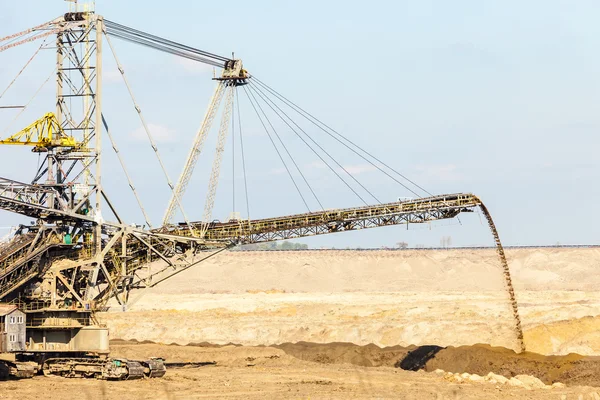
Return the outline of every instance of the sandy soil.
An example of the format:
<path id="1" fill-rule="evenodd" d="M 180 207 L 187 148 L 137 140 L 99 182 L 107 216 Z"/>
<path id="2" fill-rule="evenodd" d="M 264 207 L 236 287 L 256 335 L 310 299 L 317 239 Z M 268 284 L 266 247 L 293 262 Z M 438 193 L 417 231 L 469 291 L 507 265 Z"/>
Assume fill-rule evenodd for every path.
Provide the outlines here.
<path id="1" fill-rule="evenodd" d="M 164 379 L 133 382 L 103 382 L 37 378 L 31 381 L 0 383 L 0 398 L 37 399 L 41 390 L 51 390 L 61 398 L 99 398 L 121 396 L 132 398 L 352 398 L 477 399 L 481 398 L 566 399 L 600 399 L 598 359 L 579 356 L 549 357 L 528 353 L 520 357 L 510 350 L 516 345 L 508 303 L 498 262 L 492 250 L 408 251 L 358 252 L 348 251 L 267 253 L 231 252 L 213 259 L 145 292 L 126 313 L 116 307 L 98 317 L 111 328 L 112 338 L 147 340 L 165 344 L 113 343 L 113 355 L 134 358 L 162 356 L 171 362 L 217 362 L 211 367 L 171 369 Z M 595 269 L 600 262 L 599 249 L 524 249 L 507 251 L 520 306 L 528 350 L 545 355 L 600 355 L 600 276 Z M 445 346 L 467 346 L 442 349 L 417 372 L 410 372 L 395 367 L 416 344 Z M 212 343 L 209 347 L 165 345 L 171 343 L 184 344 Z M 504 348 L 471 346 L 481 342 Z M 566 383 L 566 387 L 549 387 L 556 382 Z M 218 347 L 229 342 L 244 345 Z M 499 375 L 486 376 L 491 371 Z"/>
<path id="2" fill-rule="evenodd" d="M 482 343 L 511 348 L 516 346 L 511 316 L 505 293 L 497 292 L 454 292 L 344 293 L 275 293 L 271 292 L 218 294 L 149 295 L 143 298 L 128 312 L 115 311 L 102 315 L 101 319 L 110 327 L 113 337 L 183 344 L 194 342 L 207 342 L 219 344 L 234 343 L 249 345 L 267 345 L 288 342 L 306 341 L 319 343 L 336 342 L 350 342 L 362 345 L 373 343 L 379 346 L 436 344 L 443 346 L 455 346 Z M 546 354 L 565 354 L 572 352 L 588 355 L 600 354 L 600 337 L 593 336 L 600 326 L 592 320 L 587 324 L 588 340 L 581 341 L 581 326 L 588 316 L 600 316 L 600 293 L 569 291 L 518 292 L 525 332 L 525 340 L 529 350 Z M 553 333 L 559 326 L 563 329 L 560 337 Z"/>
<path id="3" fill-rule="evenodd" d="M 436 251 L 410 250 L 406 251 L 363 251 L 231 252 L 210 260 L 148 291 L 124 314 L 117 307 L 100 318 L 111 328 L 113 337 L 183 344 L 192 342 L 233 343 L 248 345 L 267 345 L 288 342 L 350 342 L 362 345 L 373 343 L 379 346 L 436 344 L 442 346 L 456 346 L 483 343 L 510 348 L 516 347 L 513 325 L 498 261 L 493 250 L 456 250 Z M 528 350 L 545 354 L 567 354 L 571 352 L 587 355 L 600 354 L 600 326 L 594 318 L 600 315 L 600 292 L 595 291 L 600 279 L 596 269 L 600 261 L 600 249 L 508 249 L 507 254 L 513 274 Z"/>
<path id="4" fill-rule="evenodd" d="M 185 368 L 171 369 L 167 375 L 160 379 L 117 382 L 37 377 L 30 380 L 0 382 L 0 393 L 5 399 L 38 400 L 41 393 L 51 394 L 52 398 L 69 399 L 104 399 L 115 398 L 172 399 L 226 398 L 260 399 L 271 398 L 293 399 L 348 398 L 457 399 L 577 399 L 581 396 L 586 399 L 594 399 L 600 396 L 600 389 L 587 386 L 549 387 L 535 389 L 487 380 L 472 380 L 473 374 L 464 380 L 439 372 L 411 372 L 387 366 L 366 367 L 349 364 L 326 364 L 302 360 L 287 354 L 283 350 L 270 347 L 240 347 L 228 346 L 217 348 L 124 343 L 113 345 L 114 355 L 132 358 L 142 358 L 152 355 L 166 355 L 171 361 L 215 361 L 216 365 L 197 368 Z M 525 375 L 519 377 L 525 382 L 530 382 Z"/>
<path id="5" fill-rule="evenodd" d="M 372 292 L 425 291 L 454 290 L 465 291 L 502 290 L 504 285 L 497 256 L 493 249 L 451 250 L 364 251 L 308 251 L 274 252 L 227 252 L 205 261 L 197 266 L 161 284 L 158 292 L 179 294 L 184 293 L 194 294 L 277 289 L 292 292 L 324 293 L 351 291 Z M 507 249 L 506 253 L 513 277 L 516 290 L 564 290 L 595 291 L 600 285 L 600 276 L 596 269 L 600 262 L 600 248 L 545 248 L 541 249 Z"/>

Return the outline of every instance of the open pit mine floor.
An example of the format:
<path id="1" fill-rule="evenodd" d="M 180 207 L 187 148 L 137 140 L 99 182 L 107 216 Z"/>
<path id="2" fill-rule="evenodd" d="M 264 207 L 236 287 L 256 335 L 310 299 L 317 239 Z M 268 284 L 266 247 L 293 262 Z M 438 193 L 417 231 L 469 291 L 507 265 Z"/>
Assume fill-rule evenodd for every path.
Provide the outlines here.
<path id="1" fill-rule="evenodd" d="M 41 394 L 52 393 L 58 398 L 159 398 L 170 399 L 211 398 L 369 398 L 440 399 L 600 399 L 600 305 L 599 248 L 570 249 L 507 249 L 520 310 L 528 353 L 516 354 L 515 332 L 500 268 L 493 250 L 381 251 L 228 252 L 145 292 L 125 313 L 117 305 L 97 317 L 111 329 L 112 356 L 140 359 L 150 356 L 163 356 L 170 367 L 164 379 L 117 382 L 39 377 L 29 380 L 0 382 L 0 398 L 38 399 Z"/>
<path id="2" fill-rule="evenodd" d="M 237 398 L 244 399 L 392 398 L 411 399 L 596 399 L 600 394 L 600 388 L 590 386 L 584 382 L 595 383 L 600 375 L 600 361 L 596 358 L 570 356 L 549 358 L 533 354 L 515 355 L 510 350 L 480 346 L 441 350 L 437 353 L 438 361 L 418 372 L 407 371 L 394 366 L 398 358 L 403 361 L 411 350 L 399 347 L 382 349 L 372 346 L 361 347 L 350 344 L 288 344 L 276 347 L 234 346 L 185 346 L 117 341 L 113 341 L 113 355 L 134 358 L 162 355 L 173 364 L 202 363 L 206 365 L 170 368 L 166 376 L 159 379 L 113 382 L 52 377 L 35 377 L 28 380 L 0 382 L 2 399 L 37 400 L 43 394 L 62 399 L 110 399 L 114 398 L 165 399 Z M 469 360 L 470 370 L 485 371 L 488 356 L 505 370 L 511 369 L 519 374 L 509 379 L 500 374 L 451 373 L 438 370 L 439 366 L 466 368 L 459 361 Z M 562 378 L 572 383 L 566 386 L 541 380 L 525 373 L 544 371 L 543 379 Z M 376 366 L 363 366 L 369 362 Z"/>

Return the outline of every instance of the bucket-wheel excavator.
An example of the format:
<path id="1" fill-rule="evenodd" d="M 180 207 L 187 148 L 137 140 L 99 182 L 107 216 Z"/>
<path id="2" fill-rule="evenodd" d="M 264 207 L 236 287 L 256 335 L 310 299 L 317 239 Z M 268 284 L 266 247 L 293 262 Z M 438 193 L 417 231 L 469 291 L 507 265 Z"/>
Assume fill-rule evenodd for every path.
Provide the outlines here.
<path id="1" fill-rule="evenodd" d="M 95 319 L 95 312 L 105 310 L 110 299 L 125 307 L 130 300 L 130 293 L 151 287 L 233 246 L 394 225 L 423 223 L 450 218 L 481 208 L 488 219 L 498 246 L 507 284 L 511 288 L 510 275 L 499 239 L 489 214 L 477 196 L 464 193 L 435 196 L 428 194 L 401 201 L 383 202 L 351 208 L 308 211 L 301 214 L 264 219 L 232 218 L 225 222 L 212 221 L 212 214 L 223 152 L 238 90 L 244 90 L 267 129 L 270 123 L 260 105 L 281 108 L 267 98 L 268 94 L 279 95 L 244 69 L 241 60 L 216 55 L 107 20 L 90 10 L 76 9 L 42 25 L 0 39 L 0 53 L 18 45 L 41 39 L 55 38 L 56 55 L 56 108 L 22 130 L 0 141 L 5 146 L 30 146 L 43 160 L 30 184 L 0 177 L 0 209 L 32 219 L 31 225 L 21 225 L 11 239 L 0 246 L 0 376 L 29 377 L 39 372 L 70 377 L 92 377 L 104 379 L 129 379 L 164 376 L 165 368 L 162 359 L 134 360 L 117 359 L 109 357 L 109 331 Z M 175 185 L 170 179 L 150 131 L 116 54 L 111 38 L 123 40 L 213 66 L 221 72 L 214 77 L 216 87 L 179 179 Z M 123 161 L 102 108 L 102 58 L 107 49 L 113 54 L 154 153 L 162 169 L 171 197 L 161 225 L 153 228 Z M 191 222 L 183 208 L 182 198 L 222 101 L 224 106 L 203 216 L 200 222 Z M 126 224 L 103 187 L 102 161 L 106 137 L 117 155 L 132 191 L 145 218 L 144 225 Z M 514 294 L 511 298 L 520 344 L 522 339 Z M 181 212 L 183 223 L 171 222 L 177 212 Z M 367 152 L 373 165 L 386 166 Z M 338 163 L 331 171 L 342 174 Z M 314 140 L 311 149 L 318 149 Z"/>

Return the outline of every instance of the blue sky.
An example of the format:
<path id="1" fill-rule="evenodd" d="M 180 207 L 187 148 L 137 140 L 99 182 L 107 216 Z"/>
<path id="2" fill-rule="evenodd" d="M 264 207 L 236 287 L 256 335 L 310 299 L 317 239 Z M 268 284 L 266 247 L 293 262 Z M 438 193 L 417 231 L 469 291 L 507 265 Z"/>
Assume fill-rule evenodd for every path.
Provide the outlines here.
<path id="1" fill-rule="evenodd" d="M 207 2 L 129 1 L 97 1 L 96 8 L 105 18 L 222 55 L 236 54 L 253 74 L 433 193 L 471 192 L 480 196 L 491 210 L 505 244 L 597 243 L 599 216 L 594 212 L 599 194 L 600 162 L 596 156 L 599 100 L 600 28 L 597 23 L 600 6 L 597 2 L 537 1 L 418 1 L 308 1 Z M 176 180 L 214 88 L 211 68 L 113 39 L 115 47 L 161 150 L 172 179 Z M 154 223 L 158 224 L 170 195 L 148 143 L 140 139 L 141 126 L 109 53 L 105 51 L 105 114 Z M 248 103 L 243 99 L 241 107 L 249 183 L 251 218 L 304 212 L 303 205 Z M 465 215 L 458 220 L 425 226 L 396 227 L 307 239 L 310 246 L 352 246 L 375 247 L 405 241 L 411 244 L 437 245 L 442 236 L 452 236 L 454 245 L 492 245 L 491 237 L 478 215 Z M 326 208 L 360 205 L 360 201 L 328 172 L 317 166 L 315 157 L 283 126 L 278 129 Z M 59 16 L 67 8 L 64 2 L 33 0 L 24 5 L 16 1 L 0 4 L 0 37 Z M 384 202 L 409 194 L 402 188 L 314 130 L 312 134 Z M 26 102 L 53 71 L 53 50 L 44 50 L 0 104 L 20 104 Z M 118 165 L 106 142 L 104 183 L 111 196 L 130 221 L 143 221 Z M 213 129 L 185 199 L 186 210 L 192 219 L 201 219 L 216 133 Z M 17 113 L 0 109 L 0 131 L 5 137 L 53 109 L 53 83 L 51 79 L 19 119 L 4 132 Z M 38 158 L 27 149 L 0 147 L 0 175 L 30 181 Z M 39 44 L 29 44 L 0 53 L 0 94 Z M 224 158 L 214 218 L 225 219 L 232 208 L 232 157 L 230 145 Z M 236 170 L 237 211 L 243 211 L 241 170 Z M 19 217 L 2 212 L 3 227 L 22 221 Z"/>

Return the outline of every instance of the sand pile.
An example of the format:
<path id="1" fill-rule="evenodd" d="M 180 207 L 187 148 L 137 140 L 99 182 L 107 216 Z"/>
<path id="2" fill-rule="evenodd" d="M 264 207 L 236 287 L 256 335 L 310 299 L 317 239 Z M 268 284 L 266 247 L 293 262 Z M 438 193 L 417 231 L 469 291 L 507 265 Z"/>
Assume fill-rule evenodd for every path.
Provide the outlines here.
<path id="1" fill-rule="evenodd" d="M 489 292 L 402 292 L 358 292 L 334 293 L 280 293 L 274 292 L 211 294 L 164 294 L 149 292 L 130 311 L 123 313 L 116 307 L 113 312 L 98 314 L 99 319 L 110 327 L 112 337 L 186 344 L 193 342 L 208 342 L 217 344 L 236 343 L 247 345 L 267 345 L 288 342 L 308 341 L 321 343 L 338 342 L 350 342 L 362 345 L 373 343 L 382 347 L 398 345 L 404 346 L 434 343 L 441 346 L 457 346 L 484 343 L 504 347 L 513 347 L 515 338 L 505 293 L 501 291 Z M 594 339 L 595 332 L 600 330 L 600 320 L 591 319 L 584 327 L 585 316 L 600 316 L 600 292 L 554 291 L 518 291 L 524 325 L 526 343 L 532 351 L 548 354 L 566 354 L 573 351 L 589 355 L 600 354 L 600 341 Z M 576 318 L 583 318 L 581 324 Z"/>
<path id="2" fill-rule="evenodd" d="M 513 325 L 498 261 L 493 250 L 454 250 L 426 251 L 411 250 L 407 251 L 363 251 L 230 252 L 209 260 L 144 293 L 143 297 L 125 314 L 119 309 L 98 316 L 111 330 L 112 337 L 184 344 L 192 342 L 235 343 L 252 346 L 304 341 L 317 343 L 350 342 L 361 345 L 372 343 L 382 347 L 436 344 L 440 346 L 458 346 L 482 343 L 509 348 L 515 345 Z M 600 257 L 599 249 L 511 249 L 507 251 L 514 278 L 527 345 L 530 350 L 546 354 L 566 354 L 573 352 L 589 355 L 600 355 L 600 292 L 596 292 L 600 274 L 595 273 Z M 592 288 L 587 292 L 570 288 Z"/>
<path id="3" fill-rule="evenodd" d="M 434 372 L 448 381 L 457 383 L 470 382 L 505 384 L 511 386 L 533 389 L 560 387 L 564 384 L 571 386 L 600 386 L 600 357 L 587 357 L 575 355 L 561 356 L 544 356 L 532 353 L 517 354 L 512 350 L 484 345 L 453 347 L 443 348 L 438 346 L 404 347 L 398 346 L 382 348 L 374 345 L 359 346 L 349 343 L 335 343 L 319 344 L 304 342 L 262 347 L 231 345 L 216 346 L 212 345 L 184 346 L 174 345 L 164 346 L 149 342 L 121 341 L 111 341 L 112 356 L 136 359 L 141 352 L 164 358 L 168 363 L 211 362 L 218 366 L 233 367 L 258 366 L 308 366 L 312 363 L 354 365 L 360 367 L 391 367 L 407 370 Z"/>
<path id="4" fill-rule="evenodd" d="M 147 354 L 165 359 L 167 363 L 192 363 L 196 362 L 213 363 L 219 366 L 235 367 L 258 366 L 269 366 L 275 364 L 280 366 L 289 365 L 301 365 L 302 361 L 287 354 L 283 350 L 270 347 L 245 347 L 233 345 L 218 346 L 205 344 L 201 345 L 180 346 L 174 344 L 166 346 L 157 345 L 149 341 L 145 342 L 111 340 L 111 355 L 117 357 L 137 359 L 140 353 Z"/>
<path id="5" fill-rule="evenodd" d="M 245 292 L 249 290 L 269 290 L 274 289 L 289 292 L 317 292 L 426 290 L 430 291 L 445 290 L 502 290 L 504 285 L 497 256 L 493 249 L 474 250 L 456 249 L 458 250 L 354 251 L 233 252 L 223 253 L 161 284 L 161 293 L 196 293 Z M 600 283 L 600 275 L 591 273 L 600 261 L 600 249 L 590 248 L 577 249 L 563 248 L 542 249 L 510 249 L 506 251 L 516 290 L 595 290 Z"/>
<path id="6" fill-rule="evenodd" d="M 476 374 L 483 376 L 491 372 L 510 378 L 519 375 L 533 375 L 548 385 L 559 382 L 569 385 L 581 385 L 600 386 L 600 357 L 587 357 L 575 354 L 571 354 L 563 356 L 544 356 L 539 354 L 528 352 L 518 354 L 509 349 L 484 345 L 450 347 L 442 349 L 427 361 L 424 369 L 429 372 L 438 369 L 454 372 Z"/>
<path id="7" fill-rule="evenodd" d="M 113 356 L 143 359 L 158 355 L 167 356 L 167 362 L 188 361 L 199 363 L 218 360 L 216 364 L 195 367 L 171 368 L 162 379 L 145 379 L 123 382 L 88 379 L 68 379 L 56 377 L 38 377 L 28 380 L 3 382 L 1 398 L 20 400 L 37 400 L 51 392 L 53 398 L 67 399 L 106 399 L 111 398 L 138 399 L 242 399 L 247 400 L 315 398 L 320 399 L 371 399 L 375 398 L 416 400 L 429 399 L 495 400 L 514 399 L 530 400 L 585 399 L 600 399 L 598 388 L 579 386 L 555 387 L 550 390 L 543 388 L 537 379 L 531 376 L 516 376 L 502 384 L 502 376 L 489 374 L 484 376 L 466 373 L 457 374 L 440 371 L 434 373 L 405 371 L 394 367 L 365 367 L 349 364 L 327 364 L 304 361 L 286 354 L 280 349 L 265 347 L 247 347 L 225 346 L 219 348 L 147 344 L 116 343 L 112 342 Z"/>

